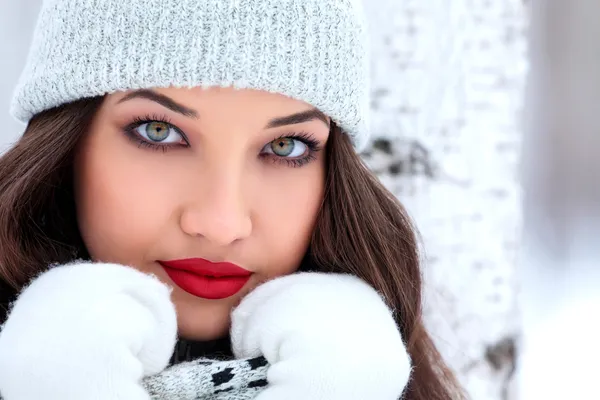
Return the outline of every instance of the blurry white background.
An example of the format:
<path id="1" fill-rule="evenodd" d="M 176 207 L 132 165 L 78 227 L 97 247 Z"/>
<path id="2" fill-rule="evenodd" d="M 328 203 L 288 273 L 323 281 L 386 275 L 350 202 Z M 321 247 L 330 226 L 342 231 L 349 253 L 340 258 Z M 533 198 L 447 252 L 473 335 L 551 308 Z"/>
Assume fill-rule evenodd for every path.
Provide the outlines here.
<path id="1" fill-rule="evenodd" d="M 529 0 L 531 11 L 531 66 L 523 152 L 524 226 L 523 256 L 518 265 L 522 286 L 520 303 L 525 324 L 520 377 L 523 399 L 600 399 L 600 386 L 598 382 L 600 351 L 600 207 L 600 120 L 598 116 L 600 109 L 600 3 L 596 0 Z"/>
<path id="2" fill-rule="evenodd" d="M 427 319 L 432 333 L 474 400 L 600 399 L 593 365 L 600 357 L 599 344 L 600 284 L 600 246 L 594 240 L 600 236 L 600 158 L 596 156 L 599 138 L 600 74 L 600 3 L 596 0 L 370 0 L 365 3 L 373 34 L 373 117 L 374 145 L 364 154 L 367 161 L 386 184 L 406 205 L 422 231 L 427 259 Z M 23 129 L 7 113 L 10 95 L 22 68 L 40 0 L 0 0 L 0 113 L 5 119 L 0 135 L 0 152 L 18 138 Z"/>

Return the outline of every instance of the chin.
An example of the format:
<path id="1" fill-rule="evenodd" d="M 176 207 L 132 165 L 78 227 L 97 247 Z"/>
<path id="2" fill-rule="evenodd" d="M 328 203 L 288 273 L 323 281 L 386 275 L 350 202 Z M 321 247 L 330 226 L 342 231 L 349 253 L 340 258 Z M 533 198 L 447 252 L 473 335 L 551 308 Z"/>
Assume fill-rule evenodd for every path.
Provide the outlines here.
<path id="1" fill-rule="evenodd" d="M 174 293 L 173 297 L 177 313 L 179 335 L 185 339 L 199 341 L 209 341 L 222 338 L 228 335 L 231 324 L 231 311 L 237 299 L 231 298 L 216 301 L 197 298 L 186 293 Z"/>

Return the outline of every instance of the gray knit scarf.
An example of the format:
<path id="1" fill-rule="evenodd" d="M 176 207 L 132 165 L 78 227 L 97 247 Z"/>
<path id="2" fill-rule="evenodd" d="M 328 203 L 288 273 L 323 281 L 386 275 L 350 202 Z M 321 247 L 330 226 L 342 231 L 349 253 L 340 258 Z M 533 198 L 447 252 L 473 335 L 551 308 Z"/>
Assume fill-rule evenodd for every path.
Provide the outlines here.
<path id="1" fill-rule="evenodd" d="M 254 399 L 264 388 L 267 384 L 267 361 L 262 357 L 248 359 L 225 361 L 221 361 L 206 359 L 200 359 L 175 365 L 154 376 L 145 378 L 143 382 L 152 399 L 169 400 L 245 400 Z"/>

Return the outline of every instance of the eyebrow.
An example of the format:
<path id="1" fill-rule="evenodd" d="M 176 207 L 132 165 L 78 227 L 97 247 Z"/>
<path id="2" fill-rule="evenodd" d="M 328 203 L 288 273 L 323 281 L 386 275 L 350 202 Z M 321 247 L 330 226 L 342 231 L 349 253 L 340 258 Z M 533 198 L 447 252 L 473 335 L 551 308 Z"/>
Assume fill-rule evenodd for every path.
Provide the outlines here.
<path id="1" fill-rule="evenodd" d="M 194 110 L 179 103 L 167 96 L 148 89 L 142 89 L 131 92 L 118 101 L 117 105 L 133 99 L 139 98 L 146 99 L 158 103 L 164 107 L 189 118 L 199 119 L 198 113 Z M 317 120 L 321 121 L 330 127 L 329 118 L 323 113 L 316 109 L 312 109 L 301 112 L 282 117 L 278 117 L 273 119 L 266 125 L 265 129 L 269 129 L 288 125 L 292 125 Z"/>
<path id="2" fill-rule="evenodd" d="M 143 89 L 132 92 L 128 94 L 118 101 L 117 105 L 118 104 L 137 98 L 141 98 L 153 101 L 163 106 L 164 107 L 182 115 L 186 117 L 197 119 L 199 118 L 198 113 L 194 110 L 183 105 L 175 101 L 169 97 L 151 90 Z"/>
<path id="3" fill-rule="evenodd" d="M 316 109 L 313 109 L 293 114 L 288 116 L 275 118 L 273 119 L 267 124 L 266 129 L 274 128 L 289 125 L 298 124 L 315 120 L 319 120 L 326 124 L 328 128 L 330 126 L 328 117 L 320 111 Z"/>

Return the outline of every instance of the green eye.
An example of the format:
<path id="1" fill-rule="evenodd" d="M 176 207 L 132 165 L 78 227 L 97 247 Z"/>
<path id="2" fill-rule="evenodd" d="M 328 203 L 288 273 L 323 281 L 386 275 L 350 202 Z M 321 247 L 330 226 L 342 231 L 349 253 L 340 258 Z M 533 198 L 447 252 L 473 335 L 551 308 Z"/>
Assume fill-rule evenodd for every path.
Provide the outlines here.
<path id="1" fill-rule="evenodd" d="M 270 145 L 271 149 L 275 155 L 283 157 L 287 157 L 292 154 L 296 146 L 295 140 L 290 138 L 281 138 L 271 142 Z"/>
<path id="2" fill-rule="evenodd" d="M 157 142 L 161 142 L 168 138 L 169 134 L 169 125 L 163 122 L 153 122 L 146 124 L 146 129 L 145 129 L 147 137 L 151 140 Z"/>
<path id="3" fill-rule="evenodd" d="M 286 164 L 293 167 L 299 167 L 315 159 L 315 153 L 320 151 L 319 142 L 312 138 L 311 134 L 302 133 L 298 134 L 291 134 L 288 136 L 283 136 L 266 143 L 261 150 L 261 156 L 266 156 L 273 161 Z"/>

